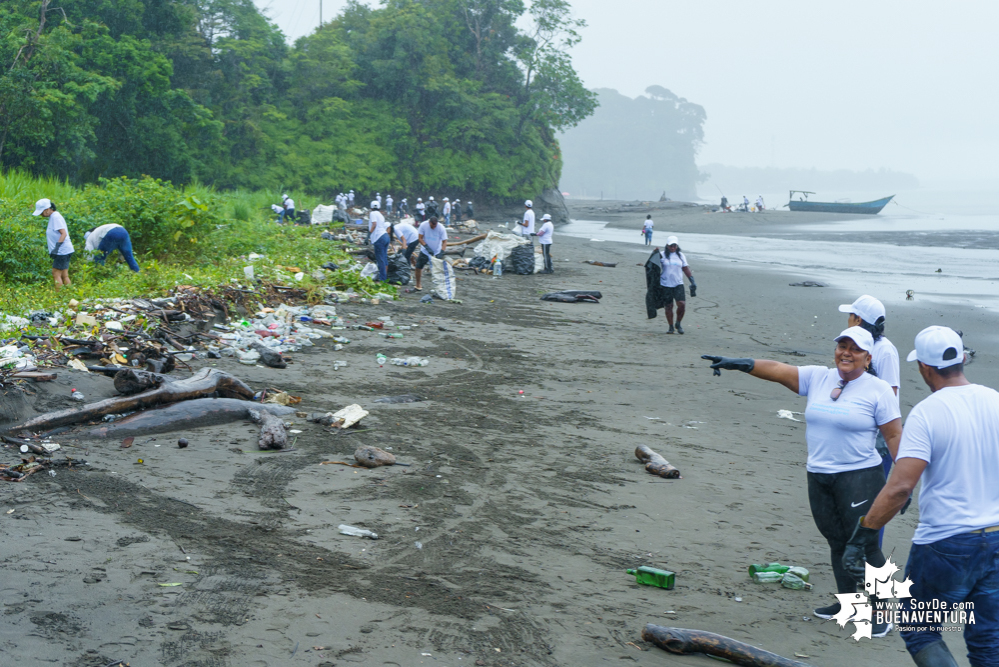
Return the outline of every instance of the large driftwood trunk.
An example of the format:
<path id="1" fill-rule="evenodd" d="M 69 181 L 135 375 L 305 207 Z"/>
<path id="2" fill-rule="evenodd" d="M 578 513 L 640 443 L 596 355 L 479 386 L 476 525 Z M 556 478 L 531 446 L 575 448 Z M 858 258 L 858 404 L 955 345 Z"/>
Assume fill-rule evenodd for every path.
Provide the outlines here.
<path id="1" fill-rule="evenodd" d="M 78 407 L 43 414 L 5 429 L 9 432 L 34 431 L 46 431 L 57 427 L 85 422 L 101 418 L 105 415 L 136 411 L 155 406 L 214 395 L 230 398 L 252 399 L 254 394 L 251 388 L 236 377 L 215 369 L 204 369 L 189 378 L 165 383 L 154 389 L 130 396 L 116 397 Z"/>
<path id="2" fill-rule="evenodd" d="M 274 404 L 262 404 L 244 400 L 221 398 L 199 398 L 154 409 L 149 409 L 110 424 L 103 425 L 89 431 L 89 436 L 101 438 L 123 438 L 129 436 L 149 435 L 216 425 L 250 419 L 250 410 L 265 411 L 276 416 L 287 416 L 295 413 L 295 408 Z"/>
<path id="3" fill-rule="evenodd" d="M 683 655 L 694 653 L 702 653 L 726 659 L 735 664 L 745 667 L 809 667 L 806 663 L 786 658 L 721 635 L 703 631 L 669 627 L 647 624 L 641 638 L 671 653 Z"/>
<path id="4" fill-rule="evenodd" d="M 635 453 L 636 457 L 645 464 L 645 468 L 647 472 L 669 479 L 677 479 L 681 477 L 678 469 L 673 466 L 663 457 L 645 445 L 641 445 L 636 448 Z"/>

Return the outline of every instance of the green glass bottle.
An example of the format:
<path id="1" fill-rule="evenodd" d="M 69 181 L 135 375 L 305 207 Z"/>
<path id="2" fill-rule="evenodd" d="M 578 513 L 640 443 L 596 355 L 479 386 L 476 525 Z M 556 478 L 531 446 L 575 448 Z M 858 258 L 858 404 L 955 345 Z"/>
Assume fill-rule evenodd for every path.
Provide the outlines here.
<path id="1" fill-rule="evenodd" d="M 789 568 L 786 574 L 792 574 L 796 576 L 805 582 L 809 582 L 809 571 L 805 568 L 797 566 L 792 566 L 794 567 Z"/>
<path id="2" fill-rule="evenodd" d="M 751 564 L 748 568 L 748 572 L 750 576 L 758 572 L 777 572 L 781 574 L 787 572 L 790 568 L 790 566 L 785 566 L 778 562 L 773 562 L 765 565 L 757 564 Z"/>
<path id="3" fill-rule="evenodd" d="M 635 575 L 637 583 L 645 585 L 655 586 L 669 590 L 673 589 L 675 582 L 675 573 L 668 571 L 646 566 L 642 566 L 636 569 L 628 569 L 626 573 Z"/>
<path id="4" fill-rule="evenodd" d="M 782 575 L 781 584 L 783 587 L 795 590 L 808 590 L 812 588 L 811 584 L 802 580 L 801 578 L 789 572 Z"/>
<path id="5" fill-rule="evenodd" d="M 785 575 L 779 572 L 765 571 L 759 571 L 752 574 L 752 579 L 754 583 L 762 584 L 765 583 L 779 583 Z"/>

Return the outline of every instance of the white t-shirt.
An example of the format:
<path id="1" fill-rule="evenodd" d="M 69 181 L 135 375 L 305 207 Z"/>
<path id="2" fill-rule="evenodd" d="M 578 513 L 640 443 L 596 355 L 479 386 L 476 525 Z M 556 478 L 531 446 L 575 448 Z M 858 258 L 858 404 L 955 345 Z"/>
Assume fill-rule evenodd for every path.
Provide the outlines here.
<path id="1" fill-rule="evenodd" d="M 85 244 L 85 251 L 89 251 L 93 252 L 98 250 L 100 244 L 106 235 L 110 230 L 122 226 L 117 224 L 107 224 L 96 228 L 87 236 Z"/>
<path id="2" fill-rule="evenodd" d="M 283 201 L 283 203 L 286 209 L 290 210 L 294 210 L 295 208 L 295 203 L 293 199 L 289 198 Z"/>
<path id="3" fill-rule="evenodd" d="M 643 227 L 643 231 L 652 231 L 653 229 L 653 221 L 649 219 L 648 219 L 644 222 Z"/>
<path id="4" fill-rule="evenodd" d="M 449 215 L 451 211 L 451 206 L 450 202 L 445 202 L 443 208 L 443 215 Z"/>
<path id="5" fill-rule="evenodd" d="M 527 226 L 519 225 L 518 228 L 520 235 L 524 236 L 528 236 L 535 232 L 535 214 L 533 209 L 526 209 L 523 219 L 523 222 L 527 223 Z"/>
<path id="6" fill-rule="evenodd" d="M 274 212 L 279 214 L 284 210 L 282 206 L 272 204 L 271 207 Z"/>
<path id="7" fill-rule="evenodd" d="M 554 228 L 553 224 L 550 220 L 544 222 L 541 226 L 538 232 L 538 237 L 540 245 L 547 245 L 552 244 L 552 240 Z"/>
<path id="8" fill-rule="evenodd" d="M 682 268 L 689 266 L 682 252 L 670 253 L 668 259 L 665 254 L 661 254 L 661 285 L 667 287 L 675 287 L 683 284 L 683 275 Z"/>
<path id="9" fill-rule="evenodd" d="M 393 205 L 394 201 L 392 197 L 390 196 L 386 198 L 386 204 L 387 208 L 391 209 Z"/>
<path id="10" fill-rule="evenodd" d="M 422 202 L 418 202 L 415 206 L 416 210 L 422 212 L 425 210 L 425 204 Z"/>
<path id="11" fill-rule="evenodd" d="M 886 382 L 867 373 L 846 384 L 838 400 L 832 401 L 831 393 L 841 380 L 838 369 L 819 366 L 798 367 L 799 394 L 808 398 L 805 414 L 808 455 L 806 466 L 807 471 L 815 473 L 837 473 L 873 467 L 881 464 L 881 456 L 876 452 L 875 443 L 878 427 L 900 417 L 899 407 L 891 388 Z"/>
<path id="12" fill-rule="evenodd" d="M 913 537 L 914 544 L 929 544 L 963 533 L 999 524 L 999 393 L 985 386 L 972 384 L 940 389 L 913 407 L 905 423 L 897 458 L 916 458 L 927 462 L 919 495 L 919 523 Z"/>
<path id="13" fill-rule="evenodd" d="M 396 237 L 403 239 L 407 246 L 412 243 L 418 240 L 419 236 L 418 230 L 410 224 L 405 223 L 401 223 L 394 226 L 394 229 Z"/>
<path id="14" fill-rule="evenodd" d="M 46 233 L 48 251 L 50 255 L 54 253 L 60 236 L 59 230 L 66 230 L 67 234 L 66 238 L 59 250 L 58 255 L 66 255 L 74 253 L 74 247 L 68 233 L 68 228 L 64 218 L 58 211 L 54 211 L 49 215 Z"/>
<path id="15" fill-rule="evenodd" d="M 442 242 L 448 238 L 447 229 L 443 224 L 438 223 L 436 228 L 431 228 L 429 221 L 424 221 L 420 226 L 418 231 L 426 244 L 421 248 L 421 252 L 432 257 L 440 253 L 442 246 Z"/>
<path id="16" fill-rule="evenodd" d="M 370 238 L 371 243 L 374 243 L 387 233 L 389 226 L 381 212 L 377 210 L 372 210 L 369 215 L 369 222 L 372 224 L 368 227 L 371 229 Z"/>
<path id="17" fill-rule="evenodd" d="M 886 337 L 883 336 L 875 342 L 872 353 L 872 365 L 878 377 L 886 382 L 892 387 L 900 387 L 900 366 L 899 357 L 897 349 Z"/>

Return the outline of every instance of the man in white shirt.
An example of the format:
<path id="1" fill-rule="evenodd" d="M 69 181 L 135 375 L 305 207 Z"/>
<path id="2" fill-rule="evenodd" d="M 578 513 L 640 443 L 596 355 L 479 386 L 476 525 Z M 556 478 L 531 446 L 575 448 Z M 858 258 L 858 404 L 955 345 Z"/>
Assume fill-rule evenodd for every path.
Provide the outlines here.
<path id="1" fill-rule="evenodd" d="M 942 638 L 940 628 L 965 624 L 964 635 L 970 664 L 979 667 L 999 665 L 999 433 L 999 391 L 969 382 L 963 373 L 964 349 L 960 334 L 946 327 L 931 326 L 919 333 L 907 361 L 918 361 L 919 372 L 932 394 L 913 408 L 906 419 L 891 476 L 866 515 L 861 517 L 843 556 L 843 566 L 859 581 L 866 579 L 864 552 L 871 543 L 876 544 L 878 532 L 902 507 L 921 478 L 918 522 L 904 575 L 912 582 L 902 612 L 890 612 L 876 606 L 873 615 L 904 613 L 902 618 L 883 617 L 879 620 L 901 621 L 900 634 L 916 665 L 923 667 L 958 667 Z M 960 618 L 961 609 L 974 614 L 973 620 Z M 945 616 L 927 614 L 925 610 L 942 612 Z"/>
<path id="2" fill-rule="evenodd" d="M 280 222 L 282 223 L 287 219 L 293 220 L 295 215 L 295 202 L 285 193 L 282 198 L 282 212 L 280 216 Z"/>
<path id="3" fill-rule="evenodd" d="M 448 197 L 443 197 L 443 207 L 442 212 L 444 220 L 444 225 L 449 226 L 450 225 L 451 215 L 451 204 Z"/>
<path id="4" fill-rule="evenodd" d="M 353 190 L 351 189 L 347 195 L 347 203 L 349 207 L 353 207 L 354 206 L 355 198 L 355 194 Z"/>
<path id="5" fill-rule="evenodd" d="M 369 218 L 369 239 L 374 248 L 376 261 L 378 268 L 378 281 L 387 281 L 387 271 L 388 263 L 387 250 L 391 239 L 388 230 L 389 226 L 380 210 L 380 203 L 376 200 L 371 202 Z"/>
<path id="6" fill-rule="evenodd" d="M 456 198 L 452 204 L 452 216 L 456 222 L 461 222 L 462 218 L 461 205 L 461 200 Z"/>
<path id="7" fill-rule="evenodd" d="M 651 245 L 654 224 L 651 217 L 651 214 L 648 214 L 646 219 L 644 222 L 642 232 L 645 238 L 645 246 Z"/>
<path id="8" fill-rule="evenodd" d="M 109 254 L 117 250 L 132 271 L 138 273 L 140 269 L 135 259 L 129 234 L 120 224 L 107 224 L 92 229 L 85 233 L 85 251 L 91 254 L 94 261 L 103 266 Z"/>
<path id="9" fill-rule="evenodd" d="M 415 207 L 416 212 L 417 220 L 422 221 L 426 220 L 426 207 L 423 202 L 422 198 L 418 198 Z"/>
<path id="10" fill-rule="evenodd" d="M 519 234 L 524 237 L 529 238 L 533 241 L 533 237 L 535 230 L 535 214 L 533 208 L 533 202 L 530 200 L 525 200 L 525 212 L 522 221 L 519 225 Z"/>
<path id="11" fill-rule="evenodd" d="M 554 227 L 552 222 L 551 215 L 545 214 L 542 218 L 542 224 L 537 234 L 538 239 L 543 251 L 545 269 L 540 273 L 549 274 L 553 273 L 553 264 L 551 256 L 551 247 Z"/>
<path id="12" fill-rule="evenodd" d="M 390 216 L 393 214 L 393 209 L 394 201 L 391 195 L 388 194 L 385 201 L 387 214 Z"/>
<path id="13" fill-rule="evenodd" d="M 420 243 L 422 247 L 415 266 L 416 290 L 422 290 L 422 270 L 429 262 L 432 257 L 437 257 L 446 250 L 448 236 L 446 227 L 440 224 L 435 216 L 431 216 L 428 221 L 421 223 L 418 230 Z"/>

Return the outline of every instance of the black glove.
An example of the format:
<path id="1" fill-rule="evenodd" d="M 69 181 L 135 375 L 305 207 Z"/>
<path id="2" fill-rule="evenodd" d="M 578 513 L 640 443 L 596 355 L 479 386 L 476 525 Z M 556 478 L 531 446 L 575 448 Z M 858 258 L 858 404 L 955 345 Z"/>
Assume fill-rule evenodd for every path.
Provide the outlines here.
<path id="1" fill-rule="evenodd" d="M 697 286 L 696 283 L 691 280 L 690 289 L 690 293 L 691 297 L 696 297 Z"/>
<path id="2" fill-rule="evenodd" d="M 865 562 L 867 550 L 875 550 L 878 546 L 878 530 L 862 526 L 861 522 L 864 517 L 860 517 L 852 536 L 846 545 L 842 561 L 843 567 L 860 585 L 864 585 L 866 574 Z"/>
<path id="3" fill-rule="evenodd" d="M 721 369 L 742 371 L 748 373 L 754 369 L 755 365 L 755 360 L 748 358 L 734 358 L 706 355 L 702 355 L 702 359 L 713 361 L 711 367 L 714 371 L 714 375 L 721 375 L 720 371 Z"/>
<path id="4" fill-rule="evenodd" d="M 899 514 L 905 514 L 911 503 L 912 499 L 911 493 L 910 495 L 900 510 Z"/>

